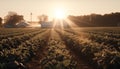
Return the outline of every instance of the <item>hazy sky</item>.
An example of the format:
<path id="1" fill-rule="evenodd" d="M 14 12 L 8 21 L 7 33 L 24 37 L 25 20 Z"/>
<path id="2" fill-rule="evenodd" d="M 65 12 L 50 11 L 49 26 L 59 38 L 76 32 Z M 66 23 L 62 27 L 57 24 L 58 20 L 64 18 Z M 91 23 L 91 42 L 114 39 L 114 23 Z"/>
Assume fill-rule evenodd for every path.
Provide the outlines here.
<path id="1" fill-rule="evenodd" d="M 34 13 L 33 14 L 33 20 L 36 20 L 38 15 L 45 14 L 49 15 L 49 17 L 53 17 L 55 12 L 54 13 L 55 9 L 59 8 L 63 8 L 66 13 L 66 15 L 81 15 L 95 13 L 102 14 L 114 12 L 120 12 L 120 0 L 0 0 L 0 17 L 3 17 L 7 15 L 8 11 L 14 11 L 18 13 L 19 14 L 24 15 L 24 18 L 27 20 L 31 19 L 30 18 L 30 12 Z"/>

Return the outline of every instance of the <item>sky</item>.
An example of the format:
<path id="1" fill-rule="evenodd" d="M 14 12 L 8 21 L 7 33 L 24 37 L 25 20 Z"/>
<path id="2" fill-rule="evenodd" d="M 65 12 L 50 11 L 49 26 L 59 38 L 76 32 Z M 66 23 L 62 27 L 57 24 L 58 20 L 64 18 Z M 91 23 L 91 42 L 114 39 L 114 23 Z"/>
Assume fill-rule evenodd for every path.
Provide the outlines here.
<path id="1" fill-rule="evenodd" d="M 34 21 L 36 21 L 38 16 L 42 14 L 44 14 L 48 15 L 51 20 L 54 16 L 55 10 L 61 8 L 59 9 L 63 9 L 65 12 L 66 17 L 68 15 L 73 15 L 77 16 L 82 15 L 88 15 L 92 13 L 100 14 L 104 14 L 114 12 L 120 12 L 120 0 L 0 0 L 0 17 L 4 18 L 8 13 L 9 11 L 13 11 L 16 12 L 21 15 L 24 15 L 24 19 L 28 21 L 30 20 L 30 14 L 32 11 L 33 16 L 32 16 Z"/>

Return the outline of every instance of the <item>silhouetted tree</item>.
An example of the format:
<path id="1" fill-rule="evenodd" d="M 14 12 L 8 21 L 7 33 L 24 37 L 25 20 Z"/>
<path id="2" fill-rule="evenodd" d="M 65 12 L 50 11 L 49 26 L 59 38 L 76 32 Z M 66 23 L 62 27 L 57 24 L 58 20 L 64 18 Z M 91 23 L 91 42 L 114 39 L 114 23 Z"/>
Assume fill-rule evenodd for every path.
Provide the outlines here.
<path id="1" fill-rule="evenodd" d="M 38 16 L 39 22 L 42 23 L 40 22 L 44 22 L 48 21 L 48 16 L 43 14 L 43 15 Z"/>
<path id="2" fill-rule="evenodd" d="M 0 16 L 0 27 L 2 27 L 2 18 Z"/>
<path id="3" fill-rule="evenodd" d="M 97 27 L 95 26 L 100 27 L 107 27 L 105 26 L 110 27 L 115 27 L 119 25 L 120 23 L 120 13 L 116 12 L 117 13 L 106 14 L 102 15 L 98 14 L 94 14 L 81 16 L 69 16 L 68 18 L 72 21 L 79 26 L 92 26 L 93 28 L 93 26 Z"/>
<path id="4" fill-rule="evenodd" d="M 7 27 L 16 27 L 16 23 L 18 23 L 24 20 L 23 16 L 21 15 L 19 15 L 15 12 L 9 12 L 7 16 L 5 17 L 5 21 L 4 26 Z"/>

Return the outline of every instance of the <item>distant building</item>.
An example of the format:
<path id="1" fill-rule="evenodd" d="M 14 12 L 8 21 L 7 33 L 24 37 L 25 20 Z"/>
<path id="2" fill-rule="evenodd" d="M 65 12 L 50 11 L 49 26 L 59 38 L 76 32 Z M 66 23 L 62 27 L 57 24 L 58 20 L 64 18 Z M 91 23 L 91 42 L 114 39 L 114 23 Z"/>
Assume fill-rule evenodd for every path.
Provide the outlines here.
<path id="1" fill-rule="evenodd" d="M 17 23 L 16 26 L 16 27 L 20 28 L 24 28 L 28 26 L 29 26 L 29 24 L 25 22 L 19 22 L 21 23 Z"/>
<path id="2" fill-rule="evenodd" d="M 41 22 L 40 25 L 41 23 L 41 28 L 49 28 L 53 27 L 53 23 L 51 22 Z"/>
<path id="3" fill-rule="evenodd" d="M 54 27 L 55 28 L 69 28 L 69 26 L 67 22 L 65 21 L 59 22 L 61 21 L 55 21 L 57 22 L 52 21 L 50 22 L 40 22 L 41 26 L 41 28 L 50 28 Z"/>

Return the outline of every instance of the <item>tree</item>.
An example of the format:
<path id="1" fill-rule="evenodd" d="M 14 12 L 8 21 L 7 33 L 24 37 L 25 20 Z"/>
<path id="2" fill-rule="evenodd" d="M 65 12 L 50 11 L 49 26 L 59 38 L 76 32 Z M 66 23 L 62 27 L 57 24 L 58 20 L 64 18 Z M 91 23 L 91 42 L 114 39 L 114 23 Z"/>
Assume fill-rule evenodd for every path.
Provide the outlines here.
<path id="1" fill-rule="evenodd" d="M 48 16 L 43 14 L 43 15 L 38 16 L 39 22 L 44 22 L 48 21 Z"/>
<path id="2" fill-rule="evenodd" d="M 0 16 L 0 27 L 2 27 L 2 18 Z"/>
<path id="3" fill-rule="evenodd" d="M 16 27 L 16 24 L 24 20 L 23 16 L 21 15 L 19 15 L 15 12 L 8 12 L 8 14 L 5 18 L 5 21 L 4 26 L 7 27 Z"/>

